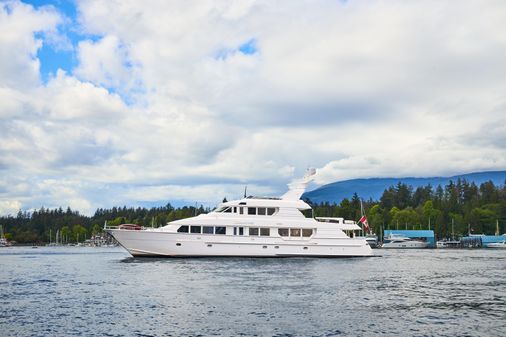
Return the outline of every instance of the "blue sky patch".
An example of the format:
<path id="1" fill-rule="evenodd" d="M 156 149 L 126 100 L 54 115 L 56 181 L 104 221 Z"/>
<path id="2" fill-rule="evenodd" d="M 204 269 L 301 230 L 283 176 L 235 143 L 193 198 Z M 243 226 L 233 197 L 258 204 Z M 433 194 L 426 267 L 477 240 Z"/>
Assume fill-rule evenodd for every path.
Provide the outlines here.
<path id="1" fill-rule="evenodd" d="M 82 34 L 79 30 L 77 22 L 77 9 L 75 1 L 71 0 L 24 0 L 23 2 L 33 6 L 36 10 L 46 6 L 53 6 L 63 17 L 65 21 L 57 27 L 58 37 L 62 43 L 56 42 L 47 37 L 43 32 L 36 33 L 34 37 L 43 41 L 42 47 L 38 50 L 37 55 L 40 62 L 40 77 L 45 84 L 51 77 L 55 76 L 58 69 L 62 69 L 68 73 L 72 73 L 72 71 L 78 64 L 76 52 L 78 43 L 83 40 L 88 40 L 97 41 L 101 37 Z"/>
<path id="2" fill-rule="evenodd" d="M 233 55 L 239 52 L 245 55 L 253 55 L 257 53 L 258 51 L 257 44 L 257 40 L 253 38 L 235 48 L 225 48 L 221 49 L 216 52 L 214 58 L 220 60 L 224 60 Z"/>
<path id="3" fill-rule="evenodd" d="M 239 46 L 238 50 L 242 53 L 246 55 L 251 55 L 255 54 L 258 50 L 257 47 L 257 43 L 256 39 L 250 39 L 250 40 L 240 46 Z"/>

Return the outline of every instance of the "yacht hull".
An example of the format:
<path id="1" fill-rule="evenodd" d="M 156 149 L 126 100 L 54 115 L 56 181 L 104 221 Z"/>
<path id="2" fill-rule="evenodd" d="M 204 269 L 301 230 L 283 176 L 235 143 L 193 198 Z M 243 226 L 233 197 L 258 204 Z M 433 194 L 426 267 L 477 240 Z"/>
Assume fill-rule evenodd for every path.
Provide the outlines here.
<path id="1" fill-rule="evenodd" d="M 258 237 L 243 236 L 192 234 L 145 230 L 106 229 L 133 257 L 151 256 L 156 257 L 209 257 L 214 256 L 233 257 L 292 257 L 297 256 L 320 257 L 352 257 L 373 256 L 372 250 L 363 238 L 322 238 L 314 237 L 307 239 L 283 239 L 279 237 Z"/>

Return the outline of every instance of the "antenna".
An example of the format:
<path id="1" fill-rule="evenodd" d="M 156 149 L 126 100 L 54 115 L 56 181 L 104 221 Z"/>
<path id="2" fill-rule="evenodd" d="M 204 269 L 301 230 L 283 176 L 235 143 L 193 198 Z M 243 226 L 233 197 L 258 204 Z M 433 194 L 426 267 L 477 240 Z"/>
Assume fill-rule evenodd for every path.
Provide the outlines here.
<path id="1" fill-rule="evenodd" d="M 244 198 L 248 197 L 247 196 L 247 185 L 245 185 L 244 192 Z"/>

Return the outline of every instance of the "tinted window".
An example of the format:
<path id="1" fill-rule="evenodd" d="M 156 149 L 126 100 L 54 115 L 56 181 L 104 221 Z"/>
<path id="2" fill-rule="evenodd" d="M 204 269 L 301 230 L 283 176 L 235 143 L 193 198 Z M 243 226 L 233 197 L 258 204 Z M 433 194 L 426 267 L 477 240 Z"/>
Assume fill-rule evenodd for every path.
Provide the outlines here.
<path id="1" fill-rule="evenodd" d="M 239 213 L 242 214 L 243 214 L 243 207 L 239 207 Z"/>
<path id="2" fill-rule="evenodd" d="M 251 215 L 256 215 L 256 208 L 252 207 L 248 207 L 248 214 Z"/>
<path id="3" fill-rule="evenodd" d="M 244 228 L 243 227 L 239 227 L 239 235 L 244 235 Z"/>
<path id="4" fill-rule="evenodd" d="M 278 234 L 281 236 L 288 236 L 289 234 L 288 235 L 289 231 L 288 228 L 279 228 L 278 230 Z"/>
<path id="5" fill-rule="evenodd" d="M 233 209 L 233 213 L 237 213 L 237 207 L 234 207 Z"/>
<path id="6" fill-rule="evenodd" d="M 222 234 L 222 235 L 226 234 L 226 227 L 215 227 L 215 234 Z"/>
<path id="7" fill-rule="evenodd" d="M 290 231 L 290 236 L 293 237 L 300 237 L 301 233 L 301 230 L 297 228 L 298 229 L 294 228 L 291 228 Z"/>
<path id="8" fill-rule="evenodd" d="M 260 235 L 263 236 L 269 236 L 270 234 L 270 229 L 268 228 L 260 228 Z"/>
<path id="9" fill-rule="evenodd" d="M 258 208 L 258 215 L 266 215 L 266 209 L 264 208 Z"/>
<path id="10" fill-rule="evenodd" d="M 305 237 L 310 237 L 312 235 L 313 231 L 312 229 L 302 229 L 302 236 Z"/>
<path id="11" fill-rule="evenodd" d="M 213 227 L 211 226 L 203 226 L 203 233 L 206 234 L 213 234 Z"/>
<path id="12" fill-rule="evenodd" d="M 274 208 L 267 208 L 267 213 L 268 215 L 272 215 L 274 214 L 276 209 Z"/>
<path id="13" fill-rule="evenodd" d="M 232 212 L 232 208 L 230 207 L 228 208 L 223 212 L 230 213 Z"/>
<path id="14" fill-rule="evenodd" d="M 190 232 L 193 233 L 201 233 L 201 226 L 190 226 Z"/>
<path id="15" fill-rule="evenodd" d="M 258 228 L 249 228 L 249 235 L 256 236 L 258 236 L 259 230 Z"/>
<path id="16" fill-rule="evenodd" d="M 181 226 L 177 231 L 177 232 L 184 233 L 188 233 L 189 227 L 190 226 Z"/>

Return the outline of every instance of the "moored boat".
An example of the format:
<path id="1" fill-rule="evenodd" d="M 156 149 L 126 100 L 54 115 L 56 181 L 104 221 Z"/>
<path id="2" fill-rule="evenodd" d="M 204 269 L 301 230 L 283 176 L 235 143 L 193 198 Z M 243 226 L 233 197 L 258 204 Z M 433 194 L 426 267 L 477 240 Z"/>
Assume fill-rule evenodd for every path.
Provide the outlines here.
<path id="1" fill-rule="evenodd" d="M 390 234 L 384 238 L 384 242 L 381 248 L 391 249 L 389 248 L 404 249 L 409 249 L 426 248 L 428 247 L 428 243 L 424 241 L 420 240 L 412 239 L 400 234 Z"/>
<path id="2" fill-rule="evenodd" d="M 498 242 L 488 243 L 486 246 L 486 248 L 502 249 L 506 249 L 506 241 L 502 241 Z"/>
<path id="3" fill-rule="evenodd" d="M 11 243 L 5 238 L 3 230 L 3 228 L 0 224 L 0 247 L 7 247 L 11 246 Z"/>
<path id="4" fill-rule="evenodd" d="M 461 246 L 461 242 L 458 240 L 439 240 L 441 241 L 437 241 L 436 246 L 438 248 L 458 248 Z"/>

